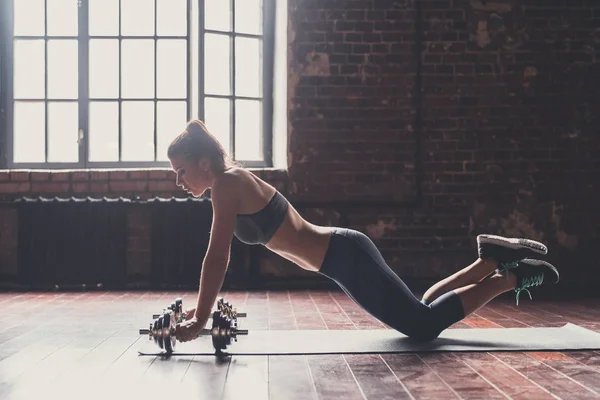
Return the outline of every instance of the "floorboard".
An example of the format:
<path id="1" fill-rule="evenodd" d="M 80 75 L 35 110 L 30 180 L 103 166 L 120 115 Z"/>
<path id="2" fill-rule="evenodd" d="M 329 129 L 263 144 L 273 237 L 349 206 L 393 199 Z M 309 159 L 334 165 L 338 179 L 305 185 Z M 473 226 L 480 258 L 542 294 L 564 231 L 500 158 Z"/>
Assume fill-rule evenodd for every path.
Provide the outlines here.
<path id="1" fill-rule="evenodd" d="M 231 357 L 197 356 L 164 358 L 138 356 L 137 349 L 148 337 L 138 335 L 138 329 L 148 327 L 153 313 L 158 313 L 178 296 L 184 299 L 184 307 L 195 303 L 195 292 L 97 292 L 40 293 L 0 293 L 0 305 L 4 308 L 0 320 L 0 398 L 4 400 L 43 398 L 80 399 L 179 397 L 222 399 L 237 398 L 298 400 L 339 399 L 600 399 L 600 351 L 546 352 L 482 352 L 283 356 L 235 356 Z M 366 313 L 341 291 L 222 292 L 222 296 L 240 311 L 248 312 L 248 317 L 239 319 L 242 327 L 249 330 L 372 329 L 390 329 Z M 588 299 L 556 301 L 522 298 L 517 306 L 513 298 L 495 300 L 450 328 L 476 329 L 551 326 L 560 326 L 569 322 L 600 332 L 600 299 Z"/>

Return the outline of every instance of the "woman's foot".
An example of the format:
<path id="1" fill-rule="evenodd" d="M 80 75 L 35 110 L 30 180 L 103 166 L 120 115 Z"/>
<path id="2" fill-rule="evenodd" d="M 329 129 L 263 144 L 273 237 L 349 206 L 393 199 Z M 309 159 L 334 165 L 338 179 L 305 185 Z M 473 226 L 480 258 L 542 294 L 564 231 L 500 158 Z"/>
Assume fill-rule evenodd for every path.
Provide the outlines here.
<path id="1" fill-rule="evenodd" d="M 545 255 L 549 251 L 543 243 L 529 239 L 521 238 L 509 238 L 496 235 L 481 234 L 477 236 L 478 252 L 479 258 L 484 259 L 492 259 L 496 261 L 498 265 L 498 271 L 501 272 L 516 267 L 516 262 L 521 260 L 539 255 Z"/>
<path id="2" fill-rule="evenodd" d="M 529 294 L 530 300 L 532 298 L 528 288 L 542 285 L 543 284 L 556 284 L 559 280 L 559 273 L 553 265 L 543 260 L 531 259 L 524 259 L 519 261 L 515 262 L 516 266 L 505 273 L 508 274 L 514 274 L 516 278 L 515 293 L 516 291 L 516 304 L 518 304 L 520 292 L 524 290 Z"/>

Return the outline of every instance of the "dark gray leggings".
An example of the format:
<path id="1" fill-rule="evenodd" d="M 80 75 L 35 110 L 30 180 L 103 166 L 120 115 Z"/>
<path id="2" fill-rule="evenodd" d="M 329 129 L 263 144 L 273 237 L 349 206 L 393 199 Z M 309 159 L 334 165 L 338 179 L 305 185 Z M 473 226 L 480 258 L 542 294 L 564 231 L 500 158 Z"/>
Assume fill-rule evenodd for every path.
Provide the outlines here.
<path id="1" fill-rule="evenodd" d="M 319 272 L 337 283 L 345 293 L 370 314 L 390 327 L 412 338 L 419 340 L 433 340 L 445 329 L 464 318 L 464 310 L 459 296 L 453 291 L 448 292 L 427 305 L 418 300 L 401 279 L 390 269 L 377 248 L 367 235 L 354 230 L 341 228 L 334 228 L 330 244 L 323 263 Z"/>

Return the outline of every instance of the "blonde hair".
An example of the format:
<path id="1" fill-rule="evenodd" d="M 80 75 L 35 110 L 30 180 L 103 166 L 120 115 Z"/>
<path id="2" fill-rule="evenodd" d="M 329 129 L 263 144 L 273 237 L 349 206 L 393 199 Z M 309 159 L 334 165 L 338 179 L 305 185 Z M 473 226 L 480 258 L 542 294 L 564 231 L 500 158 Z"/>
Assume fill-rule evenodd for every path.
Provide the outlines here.
<path id="1" fill-rule="evenodd" d="M 207 158 L 210 164 L 211 168 L 214 172 L 222 172 L 232 167 L 242 166 L 231 158 L 221 144 L 214 135 L 210 133 L 202 121 L 198 120 L 189 121 L 184 131 L 179 134 L 171 143 L 168 148 L 167 155 L 169 158 L 178 157 L 182 157 L 192 162 L 197 162 L 203 158 Z"/>

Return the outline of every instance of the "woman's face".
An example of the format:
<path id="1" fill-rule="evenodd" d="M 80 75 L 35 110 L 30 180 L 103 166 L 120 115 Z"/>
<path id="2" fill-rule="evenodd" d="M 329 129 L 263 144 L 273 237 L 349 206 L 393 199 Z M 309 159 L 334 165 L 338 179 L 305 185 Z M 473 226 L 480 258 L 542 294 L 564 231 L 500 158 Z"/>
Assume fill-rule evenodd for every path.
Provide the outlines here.
<path id="1" fill-rule="evenodd" d="M 183 157 L 174 157 L 170 159 L 172 169 L 176 174 L 176 184 L 195 197 L 199 197 L 211 186 L 212 182 L 211 175 L 208 162 L 205 160 L 201 160 L 198 162 L 193 162 Z"/>

